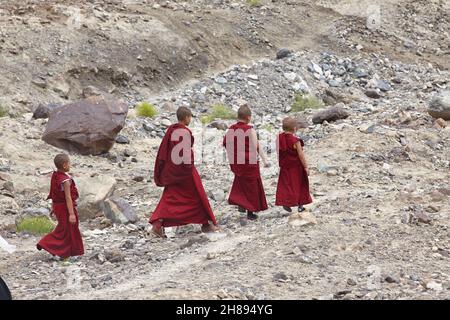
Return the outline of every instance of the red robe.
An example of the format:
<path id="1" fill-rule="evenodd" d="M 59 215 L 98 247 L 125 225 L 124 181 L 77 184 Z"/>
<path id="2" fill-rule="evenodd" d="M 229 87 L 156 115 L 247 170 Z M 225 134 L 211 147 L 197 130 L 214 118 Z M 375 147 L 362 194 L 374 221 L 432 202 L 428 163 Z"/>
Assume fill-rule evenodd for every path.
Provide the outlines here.
<path id="1" fill-rule="evenodd" d="M 217 225 L 216 219 L 210 205 L 199 175 L 194 163 L 194 157 L 192 148 L 194 143 L 194 138 L 191 131 L 185 126 L 181 124 L 174 124 L 168 128 L 159 148 L 155 163 L 154 174 L 154 180 L 157 186 L 164 187 L 163 193 L 159 203 L 150 218 L 150 223 L 163 219 L 162 226 L 167 227 L 177 226 L 189 224 L 208 224 L 210 220 L 215 225 Z M 183 141 L 186 142 L 183 138 L 189 142 L 190 156 L 189 161 L 179 164 L 178 165 L 172 156 L 173 148 Z M 177 141 L 170 141 L 174 132 L 181 133 L 185 136 L 177 138 Z M 182 151 L 178 153 L 181 156 L 187 156 Z"/>
<path id="2" fill-rule="evenodd" d="M 47 199 L 51 199 L 54 215 L 56 216 L 58 223 L 54 231 L 42 238 L 37 245 L 38 250 L 44 249 L 51 254 L 63 258 L 67 258 L 73 256 L 79 256 L 84 254 L 84 248 L 82 238 L 79 229 L 79 224 L 76 201 L 79 196 L 75 182 L 70 176 L 65 173 L 56 170 L 52 175 L 49 195 Z M 70 191 L 74 207 L 74 211 L 76 218 L 76 223 L 72 225 L 69 221 L 69 213 L 66 202 L 63 184 L 67 180 L 71 180 Z"/>
<path id="3" fill-rule="evenodd" d="M 245 138 L 245 146 L 238 151 L 238 138 L 233 135 L 233 131 L 241 129 L 245 134 L 253 127 L 243 122 L 238 122 L 229 128 L 223 140 L 223 146 L 227 147 L 227 143 L 231 143 L 229 139 L 234 138 L 234 147 L 227 148 L 228 158 L 230 162 L 230 167 L 235 176 L 228 200 L 229 204 L 239 206 L 251 212 L 265 211 L 268 207 L 262 181 L 260 173 L 259 161 L 257 159 L 257 150 L 251 150 L 250 145 L 250 138 L 248 134 Z M 240 159 L 245 159 L 245 161 L 237 161 Z"/>
<path id="4" fill-rule="evenodd" d="M 276 197 L 276 206 L 282 206 L 293 207 L 311 203 L 312 199 L 309 190 L 309 181 L 308 176 L 299 158 L 297 151 L 294 146 L 299 140 L 302 148 L 304 146 L 304 142 L 299 138 L 292 134 L 283 132 L 279 134 L 277 144 L 278 142 L 278 149 L 280 172 L 277 188 Z"/>

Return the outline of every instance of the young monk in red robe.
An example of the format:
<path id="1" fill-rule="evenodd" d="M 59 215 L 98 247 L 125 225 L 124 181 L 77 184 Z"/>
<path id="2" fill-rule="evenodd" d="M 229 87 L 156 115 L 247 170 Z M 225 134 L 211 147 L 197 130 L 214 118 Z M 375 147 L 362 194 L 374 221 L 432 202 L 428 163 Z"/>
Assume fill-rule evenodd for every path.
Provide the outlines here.
<path id="1" fill-rule="evenodd" d="M 73 256 L 79 256 L 84 254 L 84 248 L 82 239 L 79 228 L 79 223 L 76 202 L 79 196 L 74 180 L 68 173 L 70 170 L 70 160 L 67 154 L 58 154 L 54 159 L 54 163 L 57 169 L 52 175 L 51 180 L 50 192 L 47 199 L 52 199 L 52 213 L 56 216 L 58 223 L 54 231 L 42 238 L 37 245 L 38 250 L 44 249 L 54 256 L 58 256 L 63 259 L 66 259 Z"/>
<path id="2" fill-rule="evenodd" d="M 194 155 L 193 151 L 194 137 L 188 127 L 192 118 L 192 113 L 187 107 L 180 107 L 177 111 L 178 123 L 172 125 L 168 128 L 159 148 L 155 163 L 154 174 L 154 180 L 157 186 L 164 187 L 163 193 L 159 203 L 152 215 L 149 222 L 153 225 L 152 232 L 159 237 L 165 238 L 164 227 L 179 226 L 189 224 L 202 224 L 202 232 L 213 232 L 218 231 L 217 222 L 211 208 L 199 175 L 194 163 Z"/>
<path id="3" fill-rule="evenodd" d="M 311 203 L 312 199 L 309 190 L 309 182 L 308 177 L 309 171 L 303 150 L 304 142 L 299 138 L 294 135 L 298 127 L 297 121 L 290 117 L 283 119 L 283 132 L 279 134 L 277 144 L 279 159 L 280 173 L 278 181 L 276 196 L 276 206 L 282 206 L 287 212 L 292 212 L 291 207 L 298 207 L 299 212 L 304 211 L 303 205 Z"/>
<path id="4" fill-rule="evenodd" d="M 250 124 L 252 114 L 250 108 L 246 105 L 242 105 L 238 111 L 238 122 L 229 128 L 223 140 L 223 146 L 226 148 L 231 170 L 235 176 L 228 200 L 229 204 L 238 206 L 238 211 L 243 212 L 247 211 L 247 218 L 255 221 L 258 217 L 254 212 L 262 211 L 268 208 L 261 177 L 258 156 L 259 153 L 265 166 L 269 167 L 265 154 L 260 148 L 256 132 Z"/>

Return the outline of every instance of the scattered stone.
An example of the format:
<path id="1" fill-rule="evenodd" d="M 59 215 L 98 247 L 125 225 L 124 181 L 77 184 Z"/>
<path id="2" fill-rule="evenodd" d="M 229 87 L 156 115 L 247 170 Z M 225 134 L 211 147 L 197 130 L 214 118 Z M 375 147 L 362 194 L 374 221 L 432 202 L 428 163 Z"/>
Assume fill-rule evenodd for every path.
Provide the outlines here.
<path id="1" fill-rule="evenodd" d="M 414 216 L 418 219 L 418 221 L 422 223 L 429 224 L 431 223 L 432 219 L 427 216 L 424 212 L 414 212 Z"/>
<path id="2" fill-rule="evenodd" d="M 437 118 L 439 119 L 436 119 L 434 123 L 435 127 L 439 129 L 443 129 L 447 127 L 447 125 L 446 121 L 441 118 Z"/>
<path id="3" fill-rule="evenodd" d="M 399 283 L 400 281 L 397 277 L 392 275 L 389 275 L 385 277 L 385 281 L 388 283 Z"/>
<path id="4" fill-rule="evenodd" d="M 145 177 L 144 179 L 144 176 L 134 176 L 132 180 L 136 182 L 140 182 L 144 181 Z"/>
<path id="5" fill-rule="evenodd" d="M 430 281 L 426 284 L 426 288 L 430 290 L 438 291 L 442 291 L 443 289 L 443 287 L 441 283 L 438 283 L 434 281 Z"/>
<path id="6" fill-rule="evenodd" d="M 211 128 L 215 128 L 219 130 L 225 130 L 229 127 L 228 126 L 225 122 L 219 121 L 214 121 L 212 122 L 207 126 Z"/>

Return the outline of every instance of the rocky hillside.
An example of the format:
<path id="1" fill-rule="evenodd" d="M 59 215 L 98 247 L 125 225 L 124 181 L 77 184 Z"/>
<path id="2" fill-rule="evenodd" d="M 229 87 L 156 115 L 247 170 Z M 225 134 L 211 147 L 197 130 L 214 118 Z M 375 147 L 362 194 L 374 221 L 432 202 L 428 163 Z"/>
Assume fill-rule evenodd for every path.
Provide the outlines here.
<path id="1" fill-rule="evenodd" d="M 450 299 L 450 157 L 450 121 L 443 120 L 450 110 L 447 98 L 436 100 L 436 96 L 448 97 L 449 75 L 449 10 L 447 1 L 379 1 L 380 16 L 361 1 L 261 1 L 261 6 L 251 6 L 245 1 L 107 1 L 33 1 L 3 2 L 0 6 L 0 48 L 2 72 L 0 76 L 0 102 L 10 114 L 0 119 L 0 235 L 18 249 L 10 254 L 0 250 L 0 274 L 8 282 L 16 299 L 147 299 L 151 298 L 248 299 Z M 198 168 L 223 232 L 204 236 L 196 226 L 168 229 L 169 240 L 156 239 L 148 233 L 148 219 L 162 192 L 152 181 L 154 158 L 164 129 L 175 120 L 173 112 L 180 105 L 190 106 L 197 116 L 210 113 L 214 105 L 223 104 L 235 109 L 246 101 L 254 110 L 254 124 L 274 166 L 262 170 L 269 206 L 256 222 L 248 221 L 225 202 L 232 178 L 219 144 L 230 120 L 218 120 L 203 126 L 198 116 L 192 125 L 195 134 Z M 35 250 L 36 236 L 16 232 L 15 221 L 26 215 L 48 215 L 49 204 L 46 200 L 53 156 L 60 150 L 41 141 L 49 119 L 32 119 L 32 112 L 38 105 L 65 104 L 90 95 L 94 91 L 105 91 L 126 101 L 131 109 L 114 147 L 106 154 L 91 157 L 72 154 L 73 170 L 83 192 L 85 212 L 81 226 L 87 253 L 67 266 Z M 273 142 L 282 118 L 289 114 L 300 118 L 304 128 L 300 131 L 311 170 L 311 190 L 314 200 L 305 219 L 284 212 L 273 204 L 278 172 Z M 151 101 L 160 112 L 154 119 L 138 117 L 133 109 L 136 101 Z M 312 94 L 324 103 L 321 108 L 300 111 L 293 107 L 296 98 Z M 374 14 L 379 28 L 367 28 L 367 17 Z M 430 110 L 440 109 L 439 117 L 430 116 Z M 321 113 L 331 108 L 332 115 Z"/>

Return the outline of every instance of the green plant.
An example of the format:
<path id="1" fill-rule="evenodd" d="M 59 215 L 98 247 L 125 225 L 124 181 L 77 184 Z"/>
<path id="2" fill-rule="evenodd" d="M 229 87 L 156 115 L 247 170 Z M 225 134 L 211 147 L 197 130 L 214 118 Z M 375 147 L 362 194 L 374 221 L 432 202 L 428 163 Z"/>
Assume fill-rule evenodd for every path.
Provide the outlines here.
<path id="1" fill-rule="evenodd" d="M 41 235 L 49 233 L 53 230 L 55 226 L 51 220 L 47 217 L 43 216 L 37 217 L 26 217 L 19 221 L 17 225 L 17 232 L 26 232 L 35 235 Z"/>
<path id="2" fill-rule="evenodd" d="M 7 116 L 8 114 L 8 112 L 7 108 L 2 105 L 0 105 L 0 118 L 3 117 Z"/>
<path id="3" fill-rule="evenodd" d="M 147 117 L 151 118 L 157 115 L 158 113 L 157 109 L 151 104 L 147 102 L 142 102 L 136 105 L 136 112 L 138 116 L 143 117 Z"/>
<path id="4" fill-rule="evenodd" d="M 206 124 L 211 122 L 215 119 L 225 119 L 223 120 L 230 119 L 235 119 L 236 117 L 236 113 L 231 109 L 225 105 L 223 104 L 217 104 L 212 107 L 212 109 L 211 113 L 207 115 L 203 115 L 200 119 L 203 124 Z"/>
<path id="5" fill-rule="evenodd" d="M 317 109 L 323 107 L 323 102 L 313 95 L 309 94 L 297 94 L 295 98 L 295 100 L 292 106 L 292 111 L 295 112 L 303 111 L 307 109 Z"/>
<path id="6" fill-rule="evenodd" d="M 256 7 L 261 6 L 261 1 L 259 0 L 247 0 L 248 5 L 252 7 Z"/>
<path id="7" fill-rule="evenodd" d="M 264 124 L 261 128 L 269 132 L 270 133 L 272 132 L 274 128 L 273 127 L 271 124 Z"/>

